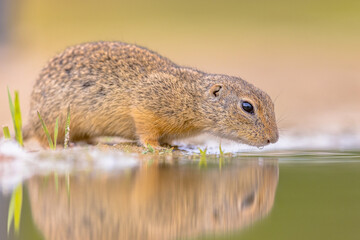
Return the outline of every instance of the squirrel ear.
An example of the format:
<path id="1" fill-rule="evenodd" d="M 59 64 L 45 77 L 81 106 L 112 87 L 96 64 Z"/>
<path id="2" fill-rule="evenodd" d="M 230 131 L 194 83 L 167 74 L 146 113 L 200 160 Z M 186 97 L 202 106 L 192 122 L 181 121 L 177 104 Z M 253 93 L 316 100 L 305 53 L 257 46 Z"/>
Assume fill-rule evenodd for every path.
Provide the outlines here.
<path id="1" fill-rule="evenodd" d="M 210 88 L 210 92 L 209 90 L 211 96 L 215 98 L 219 97 L 222 89 L 222 85 L 220 84 L 216 84 L 214 85 Z"/>

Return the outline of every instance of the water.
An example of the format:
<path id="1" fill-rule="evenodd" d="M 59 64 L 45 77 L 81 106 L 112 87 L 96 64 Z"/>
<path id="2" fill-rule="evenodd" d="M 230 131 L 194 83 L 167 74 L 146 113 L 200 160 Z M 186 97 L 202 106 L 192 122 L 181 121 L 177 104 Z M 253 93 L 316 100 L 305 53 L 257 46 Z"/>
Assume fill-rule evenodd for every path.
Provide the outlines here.
<path id="1" fill-rule="evenodd" d="M 0 239 L 214 239 L 359 239 L 360 233 L 360 153 L 355 151 L 292 151 L 232 154 L 203 156 L 184 153 L 158 156 L 150 154 L 143 155 L 125 154 L 88 149 L 66 151 L 67 158 L 63 157 L 64 151 L 55 154 L 33 153 L 24 160 L 27 171 L 24 175 L 10 168 L 18 168 L 17 160 L 3 160 L 0 165 L 0 178 L 2 186 L 0 197 Z M 13 221 L 8 237 L 7 232 L 8 212 L 12 189 L 22 183 L 23 191 L 22 205 L 19 232 L 15 234 Z M 9 172 L 19 177 L 10 178 Z M 6 170 L 2 168 L 6 164 Z"/>

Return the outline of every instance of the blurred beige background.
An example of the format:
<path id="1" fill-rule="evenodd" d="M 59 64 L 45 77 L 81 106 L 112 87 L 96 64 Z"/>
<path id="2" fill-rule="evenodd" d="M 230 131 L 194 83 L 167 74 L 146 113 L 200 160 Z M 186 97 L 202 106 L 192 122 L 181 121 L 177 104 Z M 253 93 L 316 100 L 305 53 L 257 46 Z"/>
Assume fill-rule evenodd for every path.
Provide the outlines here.
<path id="1" fill-rule="evenodd" d="M 142 1 L 93 1 L 68 0 L 58 1 L 34 0 L 0 0 L 0 125 L 11 124 L 6 89 L 19 90 L 24 121 L 26 122 L 32 85 L 41 69 L 50 58 L 68 46 L 87 41 L 113 40 L 139 44 L 154 50 L 179 64 L 193 67 L 209 72 L 240 76 L 269 93 L 275 101 L 276 112 L 282 134 L 291 133 L 309 133 L 318 132 L 343 133 L 360 131 L 360 1 L 353 0 L 335 1 L 318 0 L 314 1 L 259 0 L 223 1 Z"/>

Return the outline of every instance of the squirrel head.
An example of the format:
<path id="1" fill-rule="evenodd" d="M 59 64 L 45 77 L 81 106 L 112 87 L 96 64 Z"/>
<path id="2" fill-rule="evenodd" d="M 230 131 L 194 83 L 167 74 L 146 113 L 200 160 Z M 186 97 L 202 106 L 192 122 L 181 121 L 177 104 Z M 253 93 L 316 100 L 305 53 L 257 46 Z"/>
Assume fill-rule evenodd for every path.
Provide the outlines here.
<path id="1" fill-rule="evenodd" d="M 205 97 L 208 99 L 203 107 L 203 112 L 208 120 L 209 126 L 206 130 L 216 135 L 250 145 L 260 147 L 277 142 L 279 137 L 274 110 L 274 105 L 270 97 L 263 91 L 257 88 L 253 85 L 240 78 L 223 75 L 207 75 L 209 84 L 207 87 Z"/>

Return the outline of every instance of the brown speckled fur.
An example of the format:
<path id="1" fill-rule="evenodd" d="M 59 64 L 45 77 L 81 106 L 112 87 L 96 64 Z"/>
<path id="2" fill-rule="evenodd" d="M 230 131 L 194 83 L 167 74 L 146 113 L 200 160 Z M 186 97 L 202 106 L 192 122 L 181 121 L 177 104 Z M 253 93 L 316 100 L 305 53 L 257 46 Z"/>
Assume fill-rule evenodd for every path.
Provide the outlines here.
<path id="1" fill-rule="evenodd" d="M 35 136 L 44 146 L 47 141 L 36 112 L 40 112 L 51 133 L 55 123 L 55 119 L 59 116 L 59 133 L 58 142 L 64 142 L 64 129 L 67 107 L 71 105 L 71 141 L 85 140 L 90 138 L 102 136 L 118 136 L 139 141 L 142 144 L 150 144 L 156 147 L 161 143 L 197 134 L 201 132 L 207 132 L 250 145 L 261 146 L 276 142 L 278 138 L 273 102 L 267 94 L 241 78 L 216 74 L 209 74 L 190 68 L 178 66 L 169 60 L 145 48 L 120 42 L 97 42 L 82 44 L 67 48 L 64 52 L 54 57 L 42 71 L 34 86 L 31 98 L 31 103 L 29 123 L 25 129 L 25 137 Z M 251 102 L 256 110 L 254 115 L 244 112 L 239 104 L 243 100 Z M 215 84 L 221 86 L 219 94 L 216 98 L 210 91 Z"/>

